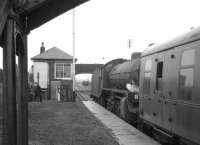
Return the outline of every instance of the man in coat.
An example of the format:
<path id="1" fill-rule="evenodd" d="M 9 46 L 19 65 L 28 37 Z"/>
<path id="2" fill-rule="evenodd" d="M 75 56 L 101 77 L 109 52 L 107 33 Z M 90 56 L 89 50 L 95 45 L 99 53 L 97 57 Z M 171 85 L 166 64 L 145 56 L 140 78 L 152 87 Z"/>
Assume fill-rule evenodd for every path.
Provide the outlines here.
<path id="1" fill-rule="evenodd" d="M 41 89 L 38 83 L 36 83 L 36 86 L 34 88 L 35 98 L 39 98 L 39 101 L 42 102 L 42 96 L 41 92 L 42 94 Z"/>

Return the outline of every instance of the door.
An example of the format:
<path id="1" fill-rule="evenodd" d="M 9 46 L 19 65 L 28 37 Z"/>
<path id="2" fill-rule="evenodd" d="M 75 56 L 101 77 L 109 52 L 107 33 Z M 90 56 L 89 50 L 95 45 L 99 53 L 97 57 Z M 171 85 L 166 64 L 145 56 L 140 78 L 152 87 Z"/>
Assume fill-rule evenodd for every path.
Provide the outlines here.
<path id="1" fill-rule="evenodd" d="M 151 102 L 152 102 L 152 74 L 152 58 L 150 57 L 145 57 L 147 58 L 142 58 L 141 62 L 140 75 L 140 95 L 139 103 L 140 103 L 139 107 L 140 117 L 150 122 L 153 122 Z"/>
<path id="2" fill-rule="evenodd" d="M 172 121 L 172 131 L 181 136 L 197 143 L 198 144 L 200 144 L 200 122 L 199 124 L 200 116 L 200 98 L 199 100 L 200 92 L 200 81 L 199 77 L 200 67 L 199 63 L 200 49 L 200 41 L 195 41 L 197 42 L 190 43 L 176 48 L 177 54 L 179 56 L 178 71 L 177 76 L 178 80 L 177 89 L 177 97 L 176 101 L 172 107 L 172 114 L 174 121 Z"/>
<path id="3" fill-rule="evenodd" d="M 166 130 L 171 131 L 172 129 L 172 123 L 175 121 L 174 116 L 172 112 L 172 109 L 173 105 L 177 102 L 175 102 L 177 94 L 177 90 L 178 82 L 177 78 L 178 70 L 178 58 L 179 58 L 176 54 L 174 49 L 172 49 L 165 52 L 165 59 L 163 73 L 163 123 L 162 125 Z"/>
<path id="4" fill-rule="evenodd" d="M 152 100 L 151 104 L 152 108 L 152 115 L 154 123 L 159 126 L 162 126 L 163 118 L 163 85 L 163 73 L 165 57 L 164 52 L 159 54 L 154 55 L 153 60 L 153 77 L 152 75 L 153 82 L 152 86 L 153 90 Z"/>
<path id="5" fill-rule="evenodd" d="M 56 90 L 57 90 L 56 87 L 61 85 L 61 82 L 59 81 L 51 81 L 51 99 L 56 100 L 57 99 Z"/>

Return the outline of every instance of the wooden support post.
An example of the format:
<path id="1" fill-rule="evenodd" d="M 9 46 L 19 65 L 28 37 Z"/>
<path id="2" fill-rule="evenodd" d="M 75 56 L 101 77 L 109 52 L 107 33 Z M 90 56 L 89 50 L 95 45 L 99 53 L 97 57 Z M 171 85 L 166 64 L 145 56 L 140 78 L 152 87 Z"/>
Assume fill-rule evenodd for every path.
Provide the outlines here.
<path id="1" fill-rule="evenodd" d="M 16 45 L 17 49 L 20 49 L 18 54 L 19 72 L 19 78 L 20 88 L 19 86 L 20 91 L 18 92 L 20 92 L 18 100 L 18 145 L 28 145 L 28 72 L 28 68 L 27 61 L 28 63 L 27 56 L 27 37 L 24 33 L 24 37 L 23 35 L 22 39 L 16 39 L 16 41 L 22 41 L 21 43 L 19 42 L 16 43 L 22 45 Z"/>
<path id="2" fill-rule="evenodd" d="M 40 77 L 40 75 L 38 71 L 37 73 L 37 81 L 38 85 L 40 85 L 39 81 Z"/>
<path id="3" fill-rule="evenodd" d="M 4 28 L 3 43 L 3 79 L 4 77 L 3 85 L 3 141 L 3 145 L 16 145 L 17 139 L 16 119 L 16 67 L 15 58 L 14 39 L 14 22 L 13 18 L 8 18 L 5 29 Z"/>

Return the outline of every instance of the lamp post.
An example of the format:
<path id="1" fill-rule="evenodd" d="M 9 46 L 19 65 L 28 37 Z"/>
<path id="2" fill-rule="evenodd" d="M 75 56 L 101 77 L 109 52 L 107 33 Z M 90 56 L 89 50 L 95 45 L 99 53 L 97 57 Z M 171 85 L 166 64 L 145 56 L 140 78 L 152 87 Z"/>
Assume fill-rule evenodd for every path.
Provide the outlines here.
<path id="1" fill-rule="evenodd" d="M 73 24 L 73 32 L 72 33 L 73 37 L 73 41 L 72 39 L 73 43 L 73 67 L 71 68 L 73 68 L 72 72 L 73 82 L 73 101 L 75 98 L 75 86 L 76 88 L 75 82 L 76 84 L 75 79 L 75 62 L 76 64 L 75 60 L 76 62 L 75 57 L 75 41 L 76 43 L 75 38 L 75 8 L 73 8 L 73 22 L 72 20 Z"/>

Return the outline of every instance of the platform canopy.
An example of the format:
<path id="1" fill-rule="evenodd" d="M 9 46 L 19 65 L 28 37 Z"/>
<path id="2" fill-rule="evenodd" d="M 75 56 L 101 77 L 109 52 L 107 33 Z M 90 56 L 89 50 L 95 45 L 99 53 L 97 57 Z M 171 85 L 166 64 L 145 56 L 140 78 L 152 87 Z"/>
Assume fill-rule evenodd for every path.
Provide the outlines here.
<path id="1" fill-rule="evenodd" d="M 62 14 L 67 11 L 71 10 L 72 8 L 76 7 L 89 0 L 0 0 L 0 40 L 1 40 L 2 33 L 8 16 L 9 14 L 10 9 L 12 5 L 15 10 L 21 17 L 22 18 L 26 18 L 27 22 L 26 22 L 28 29 L 28 31 L 30 31 L 42 25 L 56 17 Z M 2 45 L 0 41 L 0 46 Z"/>
<path id="2" fill-rule="evenodd" d="M 27 16 L 27 24 L 28 28 L 30 31 L 40 26 L 56 17 L 65 12 L 70 10 L 75 7 L 89 0 L 27 0 L 27 2 L 22 8 L 22 15 Z"/>

